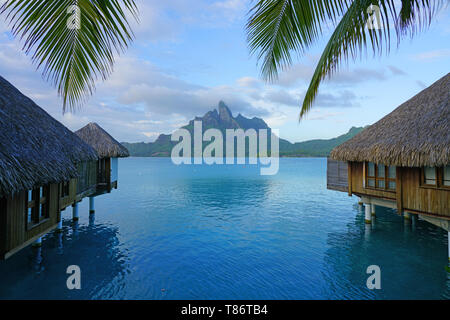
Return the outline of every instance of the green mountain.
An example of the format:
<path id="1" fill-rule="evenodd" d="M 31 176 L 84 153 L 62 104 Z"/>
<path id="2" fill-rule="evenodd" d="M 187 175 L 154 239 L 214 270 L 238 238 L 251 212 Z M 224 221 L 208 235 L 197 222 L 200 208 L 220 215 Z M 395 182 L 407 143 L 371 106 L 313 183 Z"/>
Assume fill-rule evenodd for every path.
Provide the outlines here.
<path id="1" fill-rule="evenodd" d="M 236 117 L 233 117 L 231 111 L 222 100 L 216 109 L 207 113 L 202 117 L 197 117 L 189 122 L 189 124 L 183 127 L 193 134 L 194 121 L 202 121 L 203 132 L 211 128 L 219 129 L 225 135 L 226 129 L 254 129 L 258 131 L 260 129 L 267 129 L 269 137 L 271 130 L 264 120 L 256 117 L 250 119 L 245 117 L 240 114 Z M 291 157 L 324 157 L 328 155 L 334 147 L 348 140 L 364 129 L 360 128 L 352 127 L 349 132 L 336 138 L 325 140 L 314 140 L 297 143 L 292 143 L 283 139 L 279 139 L 280 149 L 280 156 Z M 133 143 L 121 142 L 129 151 L 131 156 L 138 157 L 170 157 L 172 148 L 179 142 L 171 142 L 171 135 L 161 134 L 154 142 L 148 143 Z M 204 142 L 204 147 L 210 142 Z M 270 143 L 268 148 L 270 151 Z"/>
<path id="2" fill-rule="evenodd" d="M 350 139 L 360 132 L 365 128 L 363 127 L 352 127 L 347 133 L 331 139 L 321 139 L 311 140 L 303 142 L 294 143 L 294 144 L 288 142 L 287 144 L 280 141 L 280 155 L 287 157 L 327 157 L 330 153 L 332 149 Z"/>

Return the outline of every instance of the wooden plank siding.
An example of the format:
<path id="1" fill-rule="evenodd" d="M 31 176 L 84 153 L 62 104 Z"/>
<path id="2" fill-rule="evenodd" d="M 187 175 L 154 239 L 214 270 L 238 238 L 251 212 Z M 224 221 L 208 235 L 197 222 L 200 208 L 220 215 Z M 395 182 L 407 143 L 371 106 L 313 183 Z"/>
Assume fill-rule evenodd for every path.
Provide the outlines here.
<path id="1" fill-rule="evenodd" d="M 111 158 L 106 158 L 105 161 L 106 161 L 105 166 L 106 182 L 110 191 L 111 187 Z"/>
<path id="2" fill-rule="evenodd" d="M 7 215 L 7 199 L 5 198 L 1 198 L 0 201 L 0 257 L 3 257 L 6 252 L 7 234 L 6 235 Z"/>
<path id="3" fill-rule="evenodd" d="M 351 176 L 352 194 L 361 195 L 367 195 L 390 200 L 396 201 L 396 192 L 392 191 L 388 191 L 371 189 L 365 188 L 364 183 L 365 179 L 364 178 L 364 164 L 360 162 L 351 162 Z"/>
<path id="4" fill-rule="evenodd" d="M 450 217 L 450 190 L 421 186 L 421 168 L 402 168 L 403 204 L 404 210 L 407 211 L 436 215 Z"/>
<path id="5" fill-rule="evenodd" d="M 70 206 L 76 201 L 77 187 L 77 183 L 78 183 L 77 179 L 71 179 L 69 183 L 69 195 L 65 197 L 61 197 L 60 200 L 60 209 L 63 210 Z M 61 183 L 59 187 L 60 189 L 60 194 L 62 194 L 62 185 Z"/>
<path id="6" fill-rule="evenodd" d="M 78 164 L 78 172 L 79 176 L 77 180 L 76 193 L 77 195 L 84 194 L 88 191 L 93 189 L 95 193 L 95 187 L 97 184 L 97 173 L 98 161 L 85 161 L 87 162 L 82 162 Z"/>
<path id="7" fill-rule="evenodd" d="M 4 241 L 3 246 L 0 250 L 2 253 L 2 258 L 8 257 L 41 236 L 57 226 L 59 217 L 59 184 L 51 184 L 49 187 L 49 194 L 47 198 L 49 217 L 38 224 L 27 230 L 26 211 L 26 207 L 27 191 L 23 191 L 17 194 L 10 196 L 6 199 L 6 216 L 2 219 L 6 219 L 4 231 L 6 240 Z"/>
<path id="8" fill-rule="evenodd" d="M 447 219 L 450 218 L 450 189 L 430 187 L 421 185 L 421 168 L 396 167 L 396 190 L 392 191 L 386 190 L 378 190 L 365 187 L 364 166 L 363 162 L 350 162 L 348 171 L 349 173 L 348 190 L 339 190 L 359 196 L 364 196 L 388 200 L 396 202 L 398 213 L 406 211 L 414 213 L 429 215 Z"/>
<path id="9" fill-rule="evenodd" d="M 349 166 L 346 162 L 336 161 L 329 158 L 327 160 L 327 189 L 345 192 L 350 192 L 349 186 L 348 173 Z"/>

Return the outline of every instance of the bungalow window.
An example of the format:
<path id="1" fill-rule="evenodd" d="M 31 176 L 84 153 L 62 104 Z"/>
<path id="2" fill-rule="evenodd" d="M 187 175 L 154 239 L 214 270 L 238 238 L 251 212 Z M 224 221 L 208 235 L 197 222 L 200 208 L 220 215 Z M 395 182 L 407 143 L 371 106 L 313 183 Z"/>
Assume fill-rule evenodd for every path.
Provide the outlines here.
<path id="1" fill-rule="evenodd" d="M 26 210 L 26 214 L 27 228 L 33 227 L 35 225 L 48 218 L 49 217 L 48 202 L 48 197 L 49 191 L 48 187 L 40 187 L 33 190 L 29 190 L 27 193 Z"/>
<path id="2" fill-rule="evenodd" d="M 437 172 L 436 168 L 432 167 L 425 167 L 424 170 L 424 183 L 427 185 L 431 185 L 436 186 L 437 184 Z"/>
<path id="3" fill-rule="evenodd" d="M 447 166 L 443 168 L 443 185 L 446 187 L 450 187 L 450 166 Z"/>
<path id="4" fill-rule="evenodd" d="M 68 182 L 63 182 L 62 185 L 61 197 L 64 198 L 69 196 L 70 194 L 70 182 L 66 181 Z"/>
<path id="5" fill-rule="evenodd" d="M 422 183 L 424 186 L 428 186 L 432 187 L 441 188 L 441 187 L 446 188 L 450 187 L 450 166 L 446 166 L 441 168 L 431 167 L 424 167 L 422 170 Z"/>
<path id="6" fill-rule="evenodd" d="M 369 161 L 366 165 L 366 187 L 371 188 L 383 190 L 396 190 L 396 166 L 387 166 L 380 164 L 376 164 Z"/>
<path id="7" fill-rule="evenodd" d="M 375 164 L 370 162 L 368 164 L 367 174 L 368 178 L 367 183 L 368 181 L 367 186 L 370 187 L 375 187 L 376 176 L 375 173 Z"/>
<path id="8" fill-rule="evenodd" d="M 387 177 L 388 189 L 395 190 L 396 190 L 396 166 L 388 166 L 388 175 Z"/>
<path id="9" fill-rule="evenodd" d="M 31 190 L 30 189 L 27 193 L 27 204 L 26 208 L 27 212 L 27 222 L 28 224 L 32 223 L 34 206 L 33 195 L 33 191 Z"/>

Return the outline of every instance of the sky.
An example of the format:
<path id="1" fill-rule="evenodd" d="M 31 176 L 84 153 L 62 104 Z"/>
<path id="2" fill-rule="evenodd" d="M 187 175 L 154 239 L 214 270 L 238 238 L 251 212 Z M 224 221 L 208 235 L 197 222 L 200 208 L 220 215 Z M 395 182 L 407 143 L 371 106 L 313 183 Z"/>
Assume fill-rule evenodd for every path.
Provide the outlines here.
<path id="1" fill-rule="evenodd" d="M 90 122 L 96 122 L 121 142 L 152 142 L 162 133 L 169 133 L 186 124 L 195 116 L 201 116 L 216 107 L 221 99 L 228 105 L 234 116 L 240 113 L 248 117 L 262 117 L 273 129 L 279 129 L 281 137 L 293 142 L 315 139 L 327 139 L 346 133 L 352 126 L 366 126 L 374 123 L 450 71 L 450 7 L 441 11 L 430 27 L 412 39 L 407 39 L 398 46 L 394 42 L 389 55 L 373 57 L 371 53 L 360 55 L 361 59 L 343 64 L 339 72 L 321 86 L 313 108 L 306 118 L 299 122 L 298 117 L 302 100 L 317 62 L 330 35 L 330 30 L 326 31 L 322 39 L 303 56 L 294 56 L 293 66 L 281 73 L 277 82 L 267 83 L 261 77 L 257 58 L 251 55 L 246 40 L 245 25 L 252 2 L 248 0 L 146 0 L 137 2 L 140 12 L 140 22 L 133 24 L 135 39 L 126 52 L 116 57 L 114 72 L 108 80 L 97 83 L 96 91 L 83 106 L 73 112 L 62 113 L 62 102 L 53 86 L 44 79 L 28 57 L 21 51 L 22 43 L 12 37 L 4 20 L 0 16 L 0 74 L 54 117 L 72 130 L 76 130 Z"/>

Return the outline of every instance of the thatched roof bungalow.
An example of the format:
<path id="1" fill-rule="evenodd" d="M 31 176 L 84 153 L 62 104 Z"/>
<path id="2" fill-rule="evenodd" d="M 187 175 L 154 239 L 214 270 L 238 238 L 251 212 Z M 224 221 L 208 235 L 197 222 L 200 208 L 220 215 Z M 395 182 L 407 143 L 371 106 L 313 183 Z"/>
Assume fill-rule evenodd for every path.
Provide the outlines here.
<path id="1" fill-rule="evenodd" d="M 343 182 L 349 195 L 357 195 L 369 206 L 379 205 L 397 208 L 399 214 L 404 213 L 406 218 L 413 214 L 418 214 L 424 217 L 430 217 L 443 221 L 450 221 L 450 75 L 449 73 L 432 85 L 401 105 L 389 114 L 348 141 L 337 147 L 331 152 L 328 171 L 328 188 L 342 190 Z M 450 229 L 450 223 L 446 223 L 446 228 Z"/>
<path id="2" fill-rule="evenodd" d="M 35 186 L 68 180 L 77 176 L 76 163 L 81 161 L 98 159 L 95 150 L 83 141 L 76 135 L 38 106 L 2 77 L 0 75 L 0 196 L 10 195 L 25 190 L 31 189 Z"/>
<path id="3" fill-rule="evenodd" d="M 55 227 L 60 220 L 59 212 L 60 208 L 59 201 L 60 183 L 70 180 L 77 177 L 77 170 L 76 163 L 98 159 L 95 150 L 24 95 L 5 79 L 0 76 L 0 257 L 7 257 L 20 249 Z"/>
<path id="4" fill-rule="evenodd" d="M 360 162 L 366 161 L 404 167 L 422 167 L 426 166 L 439 167 L 450 164 L 450 73 L 403 104 L 389 114 L 348 141 L 337 147 L 331 152 L 331 158 L 336 160 Z"/>
<path id="5" fill-rule="evenodd" d="M 89 123 L 84 127 L 80 129 L 75 132 L 80 138 L 94 148 L 98 154 L 99 158 L 114 158 L 129 157 L 129 153 L 127 149 L 116 140 L 108 133 L 96 123 Z"/>
<path id="6" fill-rule="evenodd" d="M 129 151 L 96 123 L 89 123 L 84 127 L 75 132 L 81 139 L 93 147 L 96 151 L 99 157 L 97 168 L 97 188 L 99 193 L 110 192 L 113 188 L 117 189 L 118 179 L 118 158 L 129 157 Z"/>

